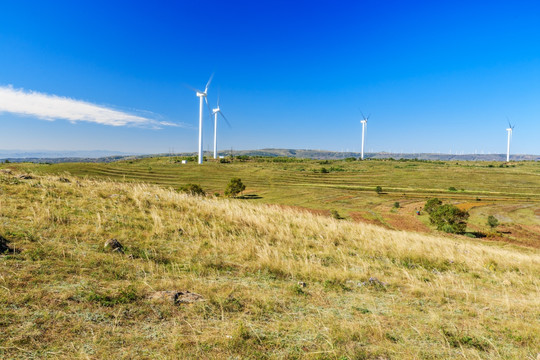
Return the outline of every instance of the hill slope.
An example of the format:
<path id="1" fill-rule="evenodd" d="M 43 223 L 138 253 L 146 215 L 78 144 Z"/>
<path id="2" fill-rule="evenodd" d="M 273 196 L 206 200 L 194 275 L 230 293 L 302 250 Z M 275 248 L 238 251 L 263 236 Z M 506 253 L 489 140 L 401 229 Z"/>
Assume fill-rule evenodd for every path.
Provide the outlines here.
<path id="1" fill-rule="evenodd" d="M 496 358 L 535 359 L 540 350 L 540 254 L 534 249 L 504 248 L 488 244 L 387 230 L 378 227 L 321 217 L 307 213 L 239 201 L 190 197 L 156 186 L 52 177 L 21 178 L 13 174 L 0 173 L 0 234 L 8 251 L 0 257 L 0 358 L 224 358 L 233 356 L 260 358 Z M 187 290 L 201 295 L 204 301 L 176 304 L 154 300 L 164 291 Z M 123 253 L 105 251 L 103 244 L 114 237 L 125 246 Z"/>

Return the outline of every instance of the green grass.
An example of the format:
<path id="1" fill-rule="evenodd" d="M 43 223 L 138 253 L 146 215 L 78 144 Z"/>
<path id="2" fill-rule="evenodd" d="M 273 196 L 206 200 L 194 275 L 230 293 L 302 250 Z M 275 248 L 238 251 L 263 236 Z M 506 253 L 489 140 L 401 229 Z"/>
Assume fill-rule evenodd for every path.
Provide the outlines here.
<path id="1" fill-rule="evenodd" d="M 276 204 L 320 210 L 329 214 L 332 209 L 346 217 L 370 221 L 396 229 L 400 229 L 399 221 L 387 214 L 395 201 L 411 205 L 392 214 L 413 215 L 412 207 L 419 208 L 429 197 L 437 197 L 456 204 L 481 200 L 483 207 L 472 209 L 470 222 L 483 232 L 487 231 L 485 213 L 498 215 L 510 224 L 522 224 L 540 226 L 540 217 L 534 213 L 540 210 L 540 162 L 521 162 L 509 167 L 499 167 L 499 163 L 472 162 L 380 161 L 309 160 L 284 158 L 260 158 L 223 164 L 211 161 L 200 166 L 193 162 L 182 165 L 176 156 L 123 161 L 105 164 L 95 163 L 69 163 L 48 165 L 18 164 L 10 166 L 24 171 L 39 174 L 69 174 L 85 177 L 119 181 L 151 183 L 166 187 L 177 188 L 188 183 L 200 184 L 209 194 L 218 193 L 222 194 L 231 177 L 240 177 L 247 187 L 246 194 L 250 194 L 249 200 L 256 203 Z M 376 186 L 381 186 L 385 192 L 379 196 L 375 191 Z M 320 173 L 322 167 L 333 170 L 328 173 Z M 415 224 L 404 229 L 413 230 L 417 220 L 411 219 Z M 519 211 L 514 206 L 527 208 Z M 450 187 L 457 191 L 448 191 Z"/>
<path id="2" fill-rule="evenodd" d="M 140 358 L 147 359 L 164 358 L 375 359 L 454 358 L 489 359 L 535 359 L 540 350 L 540 255 L 536 249 L 511 248 L 462 238 L 445 238 L 402 232 L 275 207 L 257 205 L 252 201 L 192 197 L 159 187 L 119 182 L 91 181 L 68 175 L 69 182 L 61 181 L 57 175 L 24 180 L 0 172 L 0 232 L 18 252 L 0 255 L 0 358 Z M 148 295 L 160 290 L 189 290 L 202 295 L 206 301 L 179 305 L 152 302 Z M 106 252 L 102 245 L 113 236 L 126 246 L 124 254 Z"/>

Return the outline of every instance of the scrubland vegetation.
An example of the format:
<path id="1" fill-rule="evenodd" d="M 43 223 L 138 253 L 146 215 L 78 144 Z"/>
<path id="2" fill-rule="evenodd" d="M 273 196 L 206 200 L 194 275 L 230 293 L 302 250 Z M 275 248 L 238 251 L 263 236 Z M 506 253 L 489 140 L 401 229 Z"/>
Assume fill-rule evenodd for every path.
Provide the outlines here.
<path id="1" fill-rule="evenodd" d="M 447 237 L 393 230 L 274 205 L 260 205 L 251 201 L 193 196 L 177 191 L 172 187 L 120 181 L 87 179 L 65 174 L 20 176 L 21 167 L 9 173 L 0 173 L 0 232 L 6 249 L 0 260 L 0 358 L 148 358 L 210 358 L 409 359 L 537 359 L 540 352 L 540 254 L 535 247 L 507 246 L 459 236 Z M 204 301 L 182 304 L 153 302 L 152 293 L 185 289 L 202 296 Z M 105 250 L 105 241 L 115 238 L 124 246 L 122 253 Z M 387 196 L 374 194 L 373 185 L 365 188 L 377 198 Z M 382 183 L 386 192 L 396 188 Z M 208 193 L 218 189 L 202 185 Z"/>

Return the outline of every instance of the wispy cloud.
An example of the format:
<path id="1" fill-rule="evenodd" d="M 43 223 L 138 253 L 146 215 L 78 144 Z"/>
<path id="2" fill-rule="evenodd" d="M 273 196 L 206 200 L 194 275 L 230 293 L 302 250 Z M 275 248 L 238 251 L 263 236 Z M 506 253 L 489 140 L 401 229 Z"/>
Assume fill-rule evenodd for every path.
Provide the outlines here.
<path id="1" fill-rule="evenodd" d="M 164 126 L 189 127 L 188 125 L 181 123 L 180 124 L 166 121 L 160 121 L 147 116 L 143 116 L 132 114 L 125 112 L 79 100 L 20 89 L 15 89 L 11 86 L 0 86 L 0 113 L 5 112 L 36 117 L 40 119 L 52 121 L 58 119 L 63 119 L 75 123 L 82 121 L 114 126 L 132 126 L 141 127 L 160 128 Z"/>

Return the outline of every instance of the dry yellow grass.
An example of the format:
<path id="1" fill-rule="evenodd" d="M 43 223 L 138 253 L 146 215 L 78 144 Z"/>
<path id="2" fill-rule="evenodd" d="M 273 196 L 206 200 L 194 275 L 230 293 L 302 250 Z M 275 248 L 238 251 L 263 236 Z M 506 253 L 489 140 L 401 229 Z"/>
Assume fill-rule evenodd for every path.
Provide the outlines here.
<path id="1" fill-rule="evenodd" d="M 85 180 L 67 176 L 69 183 L 52 176 L 21 180 L 13 174 L 0 174 L 0 232 L 19 253 L 0 256 L 0 358 L 238 358 L 421 359 L 452 358 L 475 359 L 536 359 L 540 351 L 540 254 L 535 250 L 501 246 L 464 239 L 385 230 L 379 227 L 338 220 L 279 207 L 254 205 L 246 201 L 191 197 L 156 186 Z M 186 289 L 203 295 L 207 301 L 188 305 L 155 304 L 146 299 L 153 291 Z M 115 237 L 126 246 L 125 255 L 103 251 L 104 241 Z"/>

